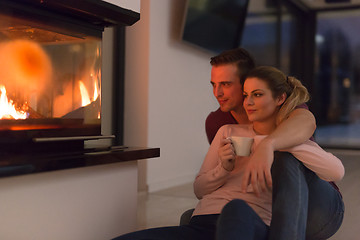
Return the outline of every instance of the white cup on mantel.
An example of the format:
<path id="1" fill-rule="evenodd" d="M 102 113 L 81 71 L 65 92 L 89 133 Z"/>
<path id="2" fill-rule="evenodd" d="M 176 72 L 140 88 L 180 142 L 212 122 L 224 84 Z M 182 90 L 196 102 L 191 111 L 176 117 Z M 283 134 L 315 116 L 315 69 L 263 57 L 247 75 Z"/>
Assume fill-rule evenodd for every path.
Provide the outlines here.
<path id="1" fill-rule="evenodd" d="M 249 156 L 251 152 L 251 148 L 254 141 L 254 139 L 249 137 L 234 136 L 230 136 L 232 137 L 229 137 L 234 147 L 236 155 L 239 156 Z"/>

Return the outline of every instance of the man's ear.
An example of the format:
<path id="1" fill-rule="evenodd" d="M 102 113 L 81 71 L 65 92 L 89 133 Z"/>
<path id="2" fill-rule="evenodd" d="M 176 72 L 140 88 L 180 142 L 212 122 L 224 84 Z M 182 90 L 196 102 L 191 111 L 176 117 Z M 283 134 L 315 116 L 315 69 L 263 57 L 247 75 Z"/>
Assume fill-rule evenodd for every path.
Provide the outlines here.
<path id="1" fill-rule="evenodd" d="M 285 101 L 287 97 L 287 95 L 288 94 L 285 93 L 281 94 L 278 98 L 277 106 L 278 104 L 278 106 L 282 105 Z"/>

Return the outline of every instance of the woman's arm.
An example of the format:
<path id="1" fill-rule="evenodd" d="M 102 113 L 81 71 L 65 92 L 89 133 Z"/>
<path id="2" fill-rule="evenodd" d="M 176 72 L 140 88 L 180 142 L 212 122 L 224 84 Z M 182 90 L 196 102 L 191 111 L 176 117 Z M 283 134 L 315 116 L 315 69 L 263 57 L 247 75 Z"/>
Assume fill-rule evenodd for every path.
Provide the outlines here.
<path id="1" fill-rule="evenodd" d="M 305 166 L 314 172 L 322 179 L 326 181 L 338 181 L 342 179 L 345 173 L 345 170 L 341 160 L 332 154 L 324 150 L 316 143 L 309 140 L 303 144 L 287 149 L 282 150 L 293 154 L 293 156 L 303 163 Z"/>
<path id="2" fill-rule="evenodd" d="M 221 142 L 223 138 L 224 134 L 223 133 L 224 127 L 220 128 L 211 144 L 203 163 L 199 172 L 194 182 L 194 192 L 198 199 L 204 198 L 203 196 L 213 192 L 219 188 L 225 183 L 229 176 L 232 169 L 230 163 L 229 167 L 225 166 L 222 162 L 219 156 L 219 149 L 221 146 Z M 231 155 L 226 158 L 231 159 Z M 228 170 L 224 169 L 227 167 Z M 223 154 L 227 155 L 226 153 Z"/>

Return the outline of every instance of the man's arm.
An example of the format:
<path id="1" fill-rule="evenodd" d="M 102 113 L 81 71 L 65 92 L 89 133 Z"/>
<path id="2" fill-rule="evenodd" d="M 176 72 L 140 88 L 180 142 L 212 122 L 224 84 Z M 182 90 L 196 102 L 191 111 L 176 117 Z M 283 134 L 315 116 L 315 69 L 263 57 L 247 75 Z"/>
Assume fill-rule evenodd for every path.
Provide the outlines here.
<path id="1" fill-rule="evenodd" d="M 285 120 L 279 125 L 277 127 L 266 139 L 268 142 L 268 144 L 272 144 L 274 151 L 295 146 L 300 144 L 311 138 L 316 128 L 316 121 L 314 116 L 309 110 L 302 108 L 297 108 L 290 113 L 289 118 Z"/>
<path id="2" fill-rule="evenodd" d="M 267 187 L 272 187 L 271 167 L 274 159 L 274 151 L 295 146 L 300 144 L 311 138 L 316 128 L 316 123 L 315 118 L 309 110 L 302 108 L 297 108 L 290 114 L 288 119 L 284 120 L 277 128 L 258 145 L 247 165 L 245 173 L 241 185 L 242 190 L 246 191 L 247 187 L 250 182 L 253 186 L 254 192 L 258 195 L 261 191 L 265 191 Z"/>

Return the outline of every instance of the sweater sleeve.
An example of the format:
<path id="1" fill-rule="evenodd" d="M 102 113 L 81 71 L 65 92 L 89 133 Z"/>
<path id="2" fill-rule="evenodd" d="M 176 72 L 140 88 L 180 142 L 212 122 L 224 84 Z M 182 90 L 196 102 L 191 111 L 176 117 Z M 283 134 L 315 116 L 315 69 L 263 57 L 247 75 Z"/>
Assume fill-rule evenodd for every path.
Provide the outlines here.
<path id="1" fill-rule="evenodd" d="M 293 154 L 293 156 L 302 162 L 308 168 L 314 172 L 322 179 L 326 181 L 338 181 L 342 179 L 345 173 L 344 167 L 340 159 L 335 156 L 331 153 L 327 152 L 321 148 L 318 144 L 309 140 L 304 143 L 299 145 L 283 151 L 287 151 Z"/>
<path id="2" fill-rule="evenodd" d="M 221 162 L 218 156 L 218 150 L 220 145 L 220 141 L 224 133 L 224 127 L 221 127 L 215 136 L 211 144 L 198 174 L 195 179 L 194 184 L 194 192 L 198 199 L 204 198 L 203 196 L 213 192 L 219 188 L 225 183 L 231 173 L 222 167 Z"/>
<path id="3" fill-rule="evenodd" d="M 326 181 L 338 181 L 342 179 L 345 172 L 344 167 L 340 159 L 328 152 L 321 148 L 318 144 L 310 140 L 308 140 L 302 144 L 296 146 L 291 148 L 279 150 L 281 151 L 288 152 L 292 154 L 296 158 L 300 161 L 308 168 L 314 172 L 322 179 Z M 255 146 L 266 136 L 255 136 L 254 141 Z"/>

